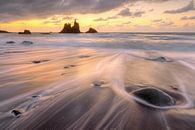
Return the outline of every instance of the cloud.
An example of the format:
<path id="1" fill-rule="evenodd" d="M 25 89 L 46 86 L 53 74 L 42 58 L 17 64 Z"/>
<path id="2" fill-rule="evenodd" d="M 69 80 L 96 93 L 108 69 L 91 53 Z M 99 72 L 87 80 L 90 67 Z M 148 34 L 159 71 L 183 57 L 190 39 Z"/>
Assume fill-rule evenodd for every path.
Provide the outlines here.
<path id="1" fill-rule="evenodd" d="M 133 13 L 133 16 L 136 17 L 142 17 L 143 14 L 145 14 L 145 11 L 137 11 Z"/>
<path id="2" fill-rule="evenodd" d="M 174 23 L 170 21 L 168 22 L 163 21 L 159 24 L 162 26 L 173 26 L 174 24 Z"/>
<path id="3" fill-rule="evenodd" d="M 180 13 L 184 13 L 190 11 L 195 10 L 194 4 L 193 0 L 191 1 L 185 6 L 184 7 L 173 10 L 168 10 L 163 13 L 166 13 L 173 14 Z"/>
<path id="4" fill-rule="evenodd" d="M 130 8 L 125 8 L 119 12 L 118 15 L 122 16 L 126 16 L 137 17 L 141 17 L 144 13 L 145 15 L 145 11 L 138 11 L 138 10 L 134 12 L 132 12 L 128 9 Z"/>
<path id="5" fill-rule="evenodd" d="M 152 21 L 152 25 L 156 25 L 165 27 L 166 26 L 176 26 L 173 24 L 175 23 L 169 20 L 166 20 L 166 21 L 162 19 L 156 19 Z"/>
<path id="6" fill-rule="evenodd" d="M 126 8 L 122 10 L 118 13 L 118 15 L 125 16 L 132 16 L 132 14 L 129 9 L 130 8 Z"/>
<path id="7" fill-rule="evenodd" d="M 165 27 L 170 26 L 174 26 L 174 23 L 171 21 L 166 21 L 160 20 L 156 20 L 156 22 L 153 22 L 159 26 L 167 26 Z M 154 21 L 155 21 L 155 20 L 154 19 Z"/>
<path id="8" fill-rule="evenodd" d="M 18 19 L 37 18 L 45 18 L 52 15 L 65 15 L 78 14 L 99 13 L 108 11 L 122 6 L 126 4 L 134 3 L 138 1 L 151 2 L 158 2 L 167 1 L 165 0 L 0 0 L 0 21 L 9 21 Z M 137 17 L 141 14 L 137 13 Z"/>
<path id="9" fill-rule="evenodd" d="M 101 21 L 107 21 L 107 19 L 103 18 L 96 18 L 98 19 L 95 19 L 93 20 L 98 22 Z"/>
<path id="10" fill-rule="evenodd" d="M 64 20 L 76 20 L 74 19 L 79 20 L 77 18 L 69 16 L 65 16 L 61 19 Z"/>
<path id="11" fill-rule="evenodd" d="M 60 20 L 56 20 L 50 21 L 52 20 L 47 20 L 42 23 L 44 24 L 49 24 L 60 25 L 62 21 Z"/>
<path id="12" fill-rule="evenodd" d="M 157 19 L 155 20 L 151 21 L 157 23 L 159 22 L 162 22 L 162 19 Z"/>
<path id="13" fill-rule="evenodd" d="M 182 20 L 195 20 L 195 16 L 185 16 L 180 19 Z"/>
<path id="14" fill-rule="evenodd" d="M 96 22 L 102 21 L 106 21 L 114 19 L 117 19 L 119 17 L 117 16 L 109 16 L 111 17 L 103 18 L 102 17 L 100 18 L 95 19 L 92 21 L 98 21 Z"/>
<path id="15" fill-rule="evenodd" d="M 128 24 L 126 25 L 133 23 L 130 21 L 126 22 L 122 23 L 124 24 Z"/>
<path id="16" fill-rule="evenodd" d="M 148 12 L 153 12 L 154 10 L 155 9 L 152 9 L 148 10 Z"/>

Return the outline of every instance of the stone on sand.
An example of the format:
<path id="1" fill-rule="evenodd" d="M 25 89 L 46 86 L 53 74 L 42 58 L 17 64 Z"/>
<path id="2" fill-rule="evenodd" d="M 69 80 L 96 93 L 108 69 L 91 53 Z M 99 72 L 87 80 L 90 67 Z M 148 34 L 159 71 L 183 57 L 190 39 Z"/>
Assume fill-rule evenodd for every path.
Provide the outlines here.
<path id="1" fill-rule="evenodd" d="M 175 101 L 171 96 L 164 92 L 158 89 L 149 87 L 147 88 L 145 88 L 134 91 L 133 94 L 134 95 L 139 98 L 145 101 L 150 104 L 157 106 L 170 106 L 175 104 Z"/>
<path id="2" fill-rule="evenodd" d="M 14 116 L 18 118 L 19 117 L 21 117 L 19 116 L 23 113 L 19 110 L 14 109 L 14 110 L 11 111 L 11 112 Z"/>

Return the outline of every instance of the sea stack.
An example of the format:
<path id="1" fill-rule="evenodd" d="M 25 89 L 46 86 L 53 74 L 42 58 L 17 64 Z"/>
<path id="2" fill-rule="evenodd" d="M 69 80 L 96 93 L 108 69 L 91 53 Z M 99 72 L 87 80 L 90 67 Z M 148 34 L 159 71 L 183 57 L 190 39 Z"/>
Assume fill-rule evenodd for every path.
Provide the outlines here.
<path id="1" fill-rule="evenodd" d="M 31 34 L 30 30 L 24 30 L 24 32 L 20 32 L 17 34 Z"/>
<path id="2" fill-rule="evenodd" d="M 97 30 L 96 30 L 93 28 L 89 28 L 89 30 L 85 33 L 98 33 Z"/>
<path id="3" fill-rule="evenodd" d="M 74 26 L 70 26 L 72 25 L 69 23 L 65 23 L 64 27 L 62 31 L 59 33 L 81 33 L 80 30 L 79 22 L 78 24 L 76 20 L 75 19 Z"/>

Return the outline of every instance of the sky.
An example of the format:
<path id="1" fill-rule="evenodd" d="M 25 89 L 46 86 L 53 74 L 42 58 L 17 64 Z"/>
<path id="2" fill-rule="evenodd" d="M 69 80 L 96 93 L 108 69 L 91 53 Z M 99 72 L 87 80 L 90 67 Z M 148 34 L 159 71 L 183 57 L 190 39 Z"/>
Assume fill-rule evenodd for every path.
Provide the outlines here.
<path id="1" fill-rule="evenodd" d="M 80 23 L 81 31 L 86 32 L 90 26 L 96 29 L 100 32 L 195 32 L 195 0 L 0 0 L 0 30 L 6 30 L 11 32 L 15 32 L 22 31 L 25 29 L 29 29 L 33 32 L 60 32 L 64 25 L 65 22 L 73 23 L 75 18 Z"/>

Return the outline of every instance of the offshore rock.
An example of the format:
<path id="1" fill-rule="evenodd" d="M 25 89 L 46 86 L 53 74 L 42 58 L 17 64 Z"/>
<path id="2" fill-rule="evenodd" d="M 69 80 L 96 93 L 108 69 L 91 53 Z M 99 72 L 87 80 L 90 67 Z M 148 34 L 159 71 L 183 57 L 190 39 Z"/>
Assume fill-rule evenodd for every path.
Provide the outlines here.
<path id="1" fill-rule="evenodd" d="M 96 30 L 93 28 L 89 28 L 89 30 L 85 33 L 98 33 L 97 30 Z"/>
<path id="2" fill-rule="evenodd" d="M 20 32 L 17 34 L 31 34 L 30 30 L 24 30 L 24 32 Z"/>
<path id="3" fill-rule="evenodd" d="M 79 22 L 78 24 L 76 21 L 75 19 L 74 26 L 70 26 L 72 25 L 69 23 L 65 23 L 64 27 L 60 33 L 81 33 L 80 30 Z"/>

